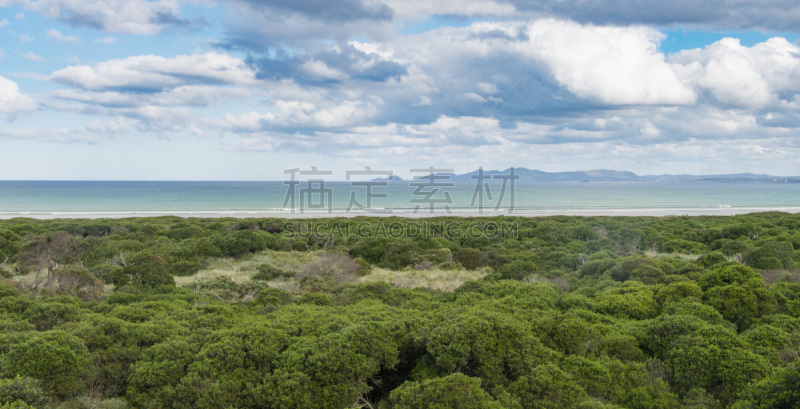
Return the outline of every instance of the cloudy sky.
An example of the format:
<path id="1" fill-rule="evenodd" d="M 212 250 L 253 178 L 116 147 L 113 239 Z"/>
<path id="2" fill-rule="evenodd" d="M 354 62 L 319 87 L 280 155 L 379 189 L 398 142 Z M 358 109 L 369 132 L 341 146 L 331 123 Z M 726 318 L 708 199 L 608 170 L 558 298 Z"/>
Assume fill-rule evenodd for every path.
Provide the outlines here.
<path id="1" fill-rule="evenodd" d="M 410 169 L 433 165 L 467 172 L 479 167 L 503 169 L 513 165 L 548 171 L 603 169 L 630 170 L 641 174 L 749 172 L 800 176 L 800 4 L 795 0 L 616 0 L 336 0 L 229 0 L 0 0 L 0 179 L 163 180 L 282 180 L 284 169 L 318 167 L 343 177 L 344 171 L 369 166 L 407 176 Z"/>

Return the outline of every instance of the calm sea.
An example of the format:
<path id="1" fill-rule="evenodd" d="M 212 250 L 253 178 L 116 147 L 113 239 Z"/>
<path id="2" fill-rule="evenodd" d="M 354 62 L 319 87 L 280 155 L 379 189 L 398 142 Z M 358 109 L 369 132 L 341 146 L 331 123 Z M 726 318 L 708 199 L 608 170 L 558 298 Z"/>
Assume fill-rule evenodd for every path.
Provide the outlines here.
<path id="1" fill-rule="evenodd" d="M 499 184 L 485 186 L 482 192 L 472 183 L 460 183 L 447 187 L 416 187 L 407 182 L 390 182 L 387 186 L 372 186 L 371 208 L 399 215 L 413 215 L 415 207 L 419 206 L 418 215 L 430 215 L 431 202 L 436 215 L 446 215 L 448 207 L 453 214 L 507 213 L 520 214 L 728 214 L 768 210 L 800 212 L 800 184 L 760 183 L 716 183 L 526 182 L 517 181 L 512 192 L 509 185 L 504 192 Z M 322 186 L 301 182 L 295 186 L 288 186 L 282 182 L 150 182 L 112 181 L 0 181 L 0 218 L 22 217 L 115 217 L 169 214 L 185 216 L 235 216 L 268 215 L 294 217 L 298 215 L 363 214 L 358 205 L 366 206 L 368 187 L 355 185 L 350 182 L 327 182 Z M 291 205 L 293 189 L 295 206 Z"/>

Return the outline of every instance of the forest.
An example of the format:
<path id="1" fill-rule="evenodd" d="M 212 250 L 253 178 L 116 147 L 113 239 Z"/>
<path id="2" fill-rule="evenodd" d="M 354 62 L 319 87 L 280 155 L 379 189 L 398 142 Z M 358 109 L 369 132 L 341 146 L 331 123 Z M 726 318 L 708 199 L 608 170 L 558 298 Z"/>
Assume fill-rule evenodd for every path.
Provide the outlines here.
<path id="1" fill-rule="evenodd" d="M 204 408 L 541 409 L 800 408 L 800 214 L 771 212 L 719 217 L 567 217 L 420 218 L 368 217 L 319 219 L 149 218 L 73 220 L 0 220 L 0 408 Z"/>

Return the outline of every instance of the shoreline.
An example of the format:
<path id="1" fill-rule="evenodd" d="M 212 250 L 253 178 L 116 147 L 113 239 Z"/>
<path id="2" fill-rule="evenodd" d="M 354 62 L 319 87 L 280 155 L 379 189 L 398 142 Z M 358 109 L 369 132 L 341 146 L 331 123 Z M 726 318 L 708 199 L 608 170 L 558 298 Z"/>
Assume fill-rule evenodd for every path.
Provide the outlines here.
<path id="1" fill-rule="evenodd" d="M 347 211 L 294 213 L 287 211 L 140 211 L 118 212 L 14 212 L 0 213 L 0 220 L 7 220 L 17 218 L 42 219 L 113 219 L 173 216 L 186 218 L 264 218 L 301 219 L 377 217 L 423 218 L 442 217 L 494 217 L 498 216 L 521 217 L 576 216 L 643 216 L 656 217 L 679 216 L 732 216 L 751 213 L 770 212 L 800 213 L 800 206 L 781 207 L 667 208 L 622 209 L 616 208 L 580 209 L 529 209 L 509 211 L 476 211 L 453 210 L 449 213 L 443 210 L 432 213 L 420 211 L 415 213 L 411 210 L 399 210 L 391 213 L 381 212 Z"/>

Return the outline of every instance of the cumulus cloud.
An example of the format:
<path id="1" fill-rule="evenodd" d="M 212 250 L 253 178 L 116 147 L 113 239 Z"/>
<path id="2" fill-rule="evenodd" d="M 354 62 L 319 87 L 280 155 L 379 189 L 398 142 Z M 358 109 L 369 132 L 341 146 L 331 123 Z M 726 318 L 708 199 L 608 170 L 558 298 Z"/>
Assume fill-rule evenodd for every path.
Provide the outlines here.
<path id="1" fill-rule="evenodd" d="M 614 27 L 582 26 L 576 23 L 552 20 L 544 20 L 532 24 L 527 31 L 529 39 L 526 45 L 550 69 L 557 81 L 579 97 L 596 99 L 609 104 L 692 104 L 696 97 L 693 91 L 682 84 L 673 70 L 665 61 L 665 55 L 657 49 L 664 36 L 660 32 L 642 27 Z"/>
<path id="2" fill-rule="evenodd" d="M 0 76 L 0 113 L 13 113 L 17 112 L 30 111 L 36 109 L 36 102 L 30 97 L 21 93 L 17 84 L 13 81 L 2 76 Z"/>
<path id="3" fill-rule="evenodd" d="M 152 55 L 135 56 L 102 62 L 92 66 L 86 65 L 70 66 L 49 75 L 49 80 L 88 90 L 98 91 L 105 90 L 121 90 L 145 92 L 156 92 L 185 85 L 228 85 L 253 85 L 257 72 L 242 60 L 226 54 L 212 52 L 203 54 L 181 55 L 171 58 Z"/>
<path id="4" fill-rule="evenodd" d="M 742 92 L 741 78 L 729 81 L 731 74 L 723 71 L 705 72 L 714 55 L 730 55 L 725 42 L 667 58 L 658 48 L 664 34 L 645 27 L 607 27 L 548 19 L 529 22 L 477 22 L 465 27 L 442 28 L 379 43 L 351 41 L 345 46 L 333 45 L 284 58 L 270 57 L 250 60 L 260 79 L 273 85 L 265 86 L 266 105 L 262 110 L 224 116 L 224 128 L 247 137 L 249 147 L 257 146 L 260 137 L 270 139 L 263 146 L 291 150 L 315 146 L 325 152 L 394 146 L 410 151 L 413 147 L 437 143 L 449 147 L 490 147 L 520 145 L 558 145 L 592 143 L 624 143 L 632 146 L 693 140 L 716 140 L 764 136 L 787 137 L 780 129 L 800 122 L 789 106 L 800 104 L 800 98 L 784 96 L 780 106 L 767 113 L 743 111 L 738 107 L 717 101 L 713 95 Z M 796 50 L 785 41 L 772 40 L 749 48 L 743 47 L 737 51 L 748 55 L 748 60 L 770 88 L 787 92 L 799 82 L 794 81 Z M 379 75 L 367 81 L 363 67 L 379 65 L 394 67 L 395 75 Z M 381 133 L 367 138 L 358 128 Z M 711 79 L 722 76 L 726 82 L 716 83 Z M 751 96 L 738 100 L 759 101 Z"/>
<path id="5" fill-rule="evenodd" d="M 750 47 L 743 46 L 738 39 L 726 38 L 709 45 L 702 49 L 684 50 L 674 55 L 669 59 L 682 65 L 677 71 L 686 83 L 706 92 L 717 102 L 725 105 L 743 108 L 754 108 L 779 105 L 781 101 L 788 103 L 800 93 L 800 48 L 784 39 L 777 37 Z"/>
<path id="6" fill-rule="evenodd" d="M 665 55 L 659 48 L 666 35 L 652 27 L 769 27 L 769 16 L 775 16 L 773 28 L 798 22 L 793 3 L 768 2 L 758 11 L 751 0 L 679 1 L 659 4 L 646 0 L 625 0 L 596 3 L 587 0 L 541 1 L 494 0 L 438 1 L 409 0 L 277 1 L 233 0 L 222 9 L 225 35 L 214 52 L 174 56 L 140 55 L 88 64 L 80 63 L 54 72 L 46 78 L 60 86 L 46 108 L 113 119 L 96 123 L 86 132 L 222 135 L 238 140 L 231 149 L 327 153 L 364 159 L 371 154 L 386 160 L 407 156 L 434 161 L 473 158 L 491 163 L 530 162 L 574 168 L 574 163 L 558 163 L 558 154 L 606 165 L 606 159 L 623 169 L 636 154 L 668 167 L 724 140 L 734 139 L 756 149 L 770 143 L 783 145 L 781 152 L 794 152 L 786 142 L 800 125 L 800 49 L 780 37 L 749 47 L 729 38 L 701 48 Z M 151 35 L 196 23 L 185 18 L 185 0 L 151 0 L 132 10 L 123 0 L 32 0 L 23 6 L 65 23 L 109 32 Z M 66 42 L 68 37 L 52 29 L 47 37 Z"/>
<path id="7" fill-rule="evenodd" d="M 6 26 L 11 23 L 6 19 L 5 18 L 1 20 L 0 21 L 0 28 L 2 28 Z"/>

